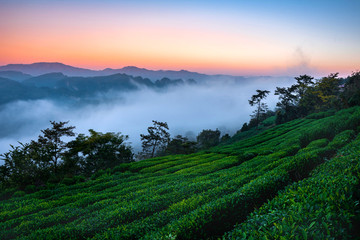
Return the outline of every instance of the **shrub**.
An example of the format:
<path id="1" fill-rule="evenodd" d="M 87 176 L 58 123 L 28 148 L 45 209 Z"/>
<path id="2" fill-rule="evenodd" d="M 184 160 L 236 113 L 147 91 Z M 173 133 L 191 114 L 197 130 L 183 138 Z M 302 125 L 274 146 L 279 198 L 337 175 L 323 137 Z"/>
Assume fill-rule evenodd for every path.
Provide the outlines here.
<path id="1" fill-rule="evenodd" d="M 265 126 L 270 126 L 275 124 L 276 116 L 272 116 L 268 118 L 263 121 L 262 124 Z"/>
<path id="2" fill-rule="evenodd" d="M 282 193 L 252 213 L 245 222 L 235 227 L 235 229 L 225 235 L 223 239 L 355 239 L 354 236 L 350 236 L 351 230 L 356 230 L 356 226 L 352 226 L 351 222 L 354 215 L 358 211 L 359 191 L 358 187 L 360 166 L 358 162 L 359 140 L 342 151 L 343 156 L 334 158 L 315 169 L 310 177 L 287 187 Z"/>
<path id="3" fill-rule="evenodd" d="M 332 109 L 330 110 L 329 110 L 325 112 L 313 113 L 305 117 L 307 119 L 321 119 L 326 117 L 333 116 L 336 112 L 336 111 Z"/>
<path id="4" fill-rule="evenodd" d="M 2 190 L 0 193 L 0 200 L 8 199 L 12 197 L 11 196 L 18 190 L 15 188 L 9 188 Z"/>
<path id="5" fill-rule="evenodd" d="M 119 172 L 124 172 L 128 170 L 129 170 L 129 168 L 130 164 L 128 163 L 123 163 L 121 164 L 120 164 L 112 169 L 112 173 Z"/>
<path id="6" fill-rule="evenodd" d="M 25 195 L 26 193 L 23 191 L 16 191 L 13 195 L 13 197 L 21 197 Z"/>
<path id="7" fill-rule="evenodd" d="M 344 146 L 348 143 L 353 139 L 354 139 L 355 135 L 355 131 L 353 130 L 346 130 L 336 135 L 332 141 L 329 145 L 328 147 L 333 150 L 336 150 Z"/>
<path id="8" fill-rule="evenodd" d="M 25 187 L 25 192 L 28 193 L 32 193 L 36 191 L 37 191 L 37 189 L 35 185 L 29 185 Z"/>
<path id="9" fill-rule="evenodd" d="M 86 180 L 87 179 L 83 176 L 75 176 L 74 179 L 76 182 L 76 183 L 85 182 Z"/>
<path id="10" fill-rule="evenodd" d="M 76 183 L 76 179 L 72 178 L 65 177 L 61 182 L 63 184 L 68 185 L 72 185 Z"/>

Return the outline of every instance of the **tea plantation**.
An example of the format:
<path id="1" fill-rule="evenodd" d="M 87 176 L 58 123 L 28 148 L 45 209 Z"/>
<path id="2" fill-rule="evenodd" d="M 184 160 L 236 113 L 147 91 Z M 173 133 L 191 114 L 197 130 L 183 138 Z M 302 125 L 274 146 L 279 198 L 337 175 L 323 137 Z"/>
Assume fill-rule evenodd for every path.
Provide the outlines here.
<path id="1" fill-rule="evenodd" d="M 190 155 L 178 155 L 155 158 L 121 165 L 85 182 L 67 186 L 63 185 L 29 194 L 16 196 L 0 202 L 0 239 L 213 239 L 354 239 L 360 235 L 355 231 L 359 228 L 360 170 L 360 106 L 335 112 L 313 114 L 303 119 L 299 119 L 273 127 L 253 137 Z"/>

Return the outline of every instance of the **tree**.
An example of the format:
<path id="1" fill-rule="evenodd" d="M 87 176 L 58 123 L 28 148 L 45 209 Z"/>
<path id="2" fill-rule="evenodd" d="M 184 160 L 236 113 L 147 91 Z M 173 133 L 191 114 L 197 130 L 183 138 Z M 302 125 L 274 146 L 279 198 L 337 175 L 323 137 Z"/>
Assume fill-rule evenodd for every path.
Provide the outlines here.
<path id="1" fill-rule="evenodd" d="M 196 142 L 192 141 L 189 141 L 187 137 L 184 137 L 180 135 L 177 135 L 175 138 L 171 139 L 166 148 L 165 153 L 166 155 L 175 154 L 187 154 L 194 153 L 196 150 Z"/>
<path id="2" fill-rule="evenodd" d="M 29 144 L 24 144 L 19 142 L 20 145 L 15 147 L 12 145 L 10 145 L 11 149 L 7 152 L 0 155 L 5 164 L 1 166 L 1 181 L 3 185 L 10 186 L 18 186 L 23 187 L 34 182 L 36 178 L 37 168 L 36 163 L 31 159 L 29 151 Z"/>
<path id="3" fill-rule="evenodd" d="M 313 93 L 313 98 L 316 99 L 314 106 L 316 111 L 322 111 L 327 110 L 334 107 L 340 107 L 339 104 L 338 98 L 339 98 L 340 89 L 339 84 L 340 86 L 340 80 L 338 77 L 338 73 L 334 73 L 322 78 L 316 82 Z"/>
<path id="4" fill-rule="evenodd" d="M 352 107 L 350 106 L 360 105 L 360 71 L 352 72 L 351 76 L 347 77 L 345 84 L 343 88 L 343 92 L 341 93 L 341 97 L 346 107 Z"/>
<path id="5" fill-rule="evenodd" d="M 202 132 L 197 136 L 197 140 L 198 144 L 201 149 L 207 149 L 214 146 L 218 145 L 220 141 L 220 136 L 221 132 L 217 129 L 215 131 L 213 130 L 207 129 L 209 130 L 202 130 Z"/>
<path id="6" fill-rule="evenodd" d="M 66 148 L 66 144 L 60 139 L 64 136 L 74 136 L 73 131 L 74 127 L 64 127 L 69 122 L 59 122 L 51 121 L 52 127 L 41 131 L 44 134 L 39 136 L 38 141 L 33 140 L 29 143 L 19 143 L 20 145 L 15 147 L 11 145 L 11 149 L 6 153 L 0 155 L 5 162 L 1 170 L 1 180 L 10 185 L 23 187 L 30 184 L 42 185 L 52 176 L 57 177 L 58 173 L 57 171 L 60 158 L 62 157 Z"/>
<path id="7" fill-rule="evenodd" d="M 305 94 L 308 88 L 314 85 L 313 78 L 314 80 L 314 78 L 310 76 L 305 74 L 306 75 L 300 75 L 299 77 L 295 77 L 295 80 L 298 82 L 295 84 L 295 88 L 298 94 L 298 98 L 301 99 Z"/>
<path id="8" fill-rule="evenodd" d="M 290 120 L 295 119 L 297 116 L 296 106 L 298 97 L 296 92 L 297 90 L 297 86 L 295 85 L 290 86 L 292 87 L 277 87 L 275 91 L 275 95 L 279 95 L 279 99 L 280 101 L 275 105 L 278 107 L 277 114 L 276 122 L 277 124 L 286 122 Z"/>
<path id="9" fill-rule="evenodd" d="M 248 131 L 249 129 L 248 124 L 245 122 L 240 130 L 240 132 Z"/>
<path id="10" fill-rule="evenodd" d="M 231 138 L 231 136 L 227 133 L 221 137 L 220 141 L 223 143 L 229 141 Z"/>
<path id="11" fill-rule="evenodd" d="M 280 100 L 277 104 L 278 109 L 277 113 L 276 122 L 277 124 L 289 121 L 298 117 L 306 115 L 310 111 L 312 107 L 313 97 L 312 98 L 314 85 L 313 79 L 315 78 L 305 74 L 298 77 L 295 77 L 296 83 L 289 87 L 277 87 L 275 91 L 275 95 L 279 95 L 279 100 Z"/>
<path id="12" fill-rule="evenodd" d="M 128 136 L 117 133 L 109 132 L 105 133 L 97 132 L 91 129 L 89 130 L 90 136 L 86 136 L 83 134 L 79 134 L 76 139 L 68 143 L 67 146 L 69 149 L 65 155 L 65 167 L 89 175 L 101 169 L 113 168 L 121 163 L 125 163 L 133 161 L 133 154 L 130 146 L 126 145 L 125 141 L 128 140 Z"/>
<path id="13" fill-rule="evenodd" d="M 40 158 L 44 161 L 52 162 L 53 167 L 53 171 L 56 175 L 59 161 L 63 154 L 66 148 L 66 143 L 62 139 L 62 137 L 70 137 L 75 136 L 75 133 L 73 132 L 74 126 L 64 127 L 69 122 L 60 122 L 50 121 L 52 128 L 48 128 L 40 131 L 44 134 L 39 136 L 37 142 L 33 141 L 31 143 L 34 147 L 36 149 L 35 153 L 39 156 L 36 158 Z"/>
<path id="14" fill-rule="evenodd" d="M 289 112 L 288 111 L 291 106 L 295 106 L 297 98 L 297 96 L 295 92 L 296 88 L 293 84 L 291 87 L 276 87 L 275 94 L 275 95 L 279 95 L 279 100 L 281 101 L 277 103 L 277 107 L 279 107 L 285 110 L 285 112 Z"/>
<path id="15" fill-rule="evenodd" d="M 161 151 L 164 151 L 166 147 L 170 140 L 170 134 L 168 133 L 169 127 L 168 129 L 168 124 L 165 122 L 160 122 L 153 120 L 153 126 L 148 127 L 147 132 L 148 130 L 148 134 L 140 134 L 142 145 L 143 150 L 140 154 L 142 158 L 146 158 L 150 157 L 151 158 L 155 156 L 155 154 Z"/>
<path id="16" fill-rule="evenodd" d="M 257 94 L 253 95 L 249 101 L 249 104 L 252 106 L 256 105 L 256 110 L 252 113 L 254 113 L 253 115 L 256 120 L 257 126 L 259 125 L 261 116 L 265 113 L 267 109 L 267 105 L 264 103 L 262 103 L 262 100 L 271 92 L 267 90 L 256 90 Z"/>

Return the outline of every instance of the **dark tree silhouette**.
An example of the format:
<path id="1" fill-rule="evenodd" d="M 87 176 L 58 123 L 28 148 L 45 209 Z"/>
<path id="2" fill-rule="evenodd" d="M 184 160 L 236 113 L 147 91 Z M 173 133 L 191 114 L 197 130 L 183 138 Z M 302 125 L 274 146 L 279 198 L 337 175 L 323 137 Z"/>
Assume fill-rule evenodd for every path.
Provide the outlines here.
<path id="1" fill-rule="evenodd" d="M 343 87 L 343 91 L 341 94 L 341 98 L 345 106 L 348 107 L 359 105 L 360 105 L 360 71 L 355 71 L 357 72 L 354 72 L 347 78 L 345 83 Z"/>
<path id="2" fill-rule="evenodd" d="M 295 85 L 298 94 L 298 98 L 300 99 L 305 95 L 306 91 L 310 86 L 314 85 L 314 82 L 312 81 L 314 78 L 310 76 L 305 74 L 306 75 L 300 75 L 299 77 L 295 77 L 295 79 L 297 82 Z"/>
<path id="3" fill-rule="evenodd" d="M 40 131 L 44 134 L 39 136 L 37 142 L 32 141 L 32 143 L 38 146 L 38 150 L 44 154 L 48 156 L 48 162 L 52 162 L 54 173 L 56 173 L 59 160 L 63 154 L 66 147 L 66 143 L 62 139 L 63 136 L 68 137 L 75 136 L 75 133 L 73 132 L 74 126 L 70 126 L 66 127 L 65 126 L 69 122 L 60 122 L 50 121 L 52 128 L 48 128 Z"/>
<path id="4" fill-rule="evenodd" d="M 148 127 L 147 132 L 148 130 L 148 134 L 140 134 L 142 145 L 143 151 L 140 153 L 142 158 L 153 157 L 154 157 L 157 152 L 165 150 L 166 147 L 170 140 L 170 134 L 168 133 L 169 127 L 168 129 L 168 124 L 165 122 L 160 122 L 153 120 L 153 126 Z"/>
<path id="5" fill-rule="evenodd" d="M 260 118 L 263 112 L 264 114 L 267 108 L 267 105 L 261 101 L 271 92 L 267 90 L 256 90 L 257 94 L 253 95 L 249 101 L 249 104 L 252 106 L 256 106 L 256 110 L 253 112 L 255 117 L 257 126 L 258 126 L 260 122 Z"/>
<path id="6" fill-rule="evenodd" d="M 188 154 L 192 153 L 196 151 L 196 142 L 192 141 L 191 141 L 186 137 L 180 136 L 182 135 L 177 135 L 175 138 L 171 139 L 166 148 L 165 153 L 166 155 L 175 154 Z"/>
<path id="7" fill-rule="evenodd" d="M 220 137 L 221 133 L 217 128 L 214 132 L 214 130 L 207 129 L 209 130 L 204 130 L 197 136 L 197 140 L 198 144 L 201 149 L 207 149 L 214 146 L 218 145 L 220 141 Z"/>
<path id="8" fill-rule="evenodd" d="M 50 121 L 53 127 L 40 131 L 44 134 L 38 137 L 38 141 L 33 140 L 29 143 L 24 144 L 19 142 L 20 146 L 15 147 L 11 146 L 12 150 L 6 153 L 0 155 L 5 163 L 1 170 L 3 180 L 7 181 L 11 185 L 24 186 L 28 184 L 43 184 L 52 176 L 56 178 L 58 174 L 58 166 L 60 160 L 64 154 L 67 147 L 65 142 L 63 142 L 62 137 L 67 136 L 74 136 L 73 129 L 76 128 L 72 126 L 66 127 L 65 125 L 69 122 L 60 122 Z"/>
<path id="9" fill-rule="evenodd" d="M 68 171 L 77 169 L 76 165 L 80 167 L 80 172 L 89 175 L 101 169 L 113 168 L 114 167 L 121 163 L 125 163 L 133 161 L 133 155 L 131 147 L 125 143 L 129 136 L 118 133 L 109 132 L 105 133 L 97 132 L 91 129 L 89 130 L 90 136 L 86 136 L 83 134 L 79 134 L 76 139 L 68 143 L 69 151 L 65 155 L 65 159 L 64 161 Z"/>

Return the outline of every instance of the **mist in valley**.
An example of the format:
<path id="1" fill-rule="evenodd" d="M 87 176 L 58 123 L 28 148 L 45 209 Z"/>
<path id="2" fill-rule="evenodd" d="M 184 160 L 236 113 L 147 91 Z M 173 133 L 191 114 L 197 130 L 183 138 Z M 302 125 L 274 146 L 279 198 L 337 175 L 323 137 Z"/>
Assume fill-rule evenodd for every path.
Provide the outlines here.
<path id="1" fill-rule="evenodd" d="M 278 98 L 273 94 L 276 87 L 289 86 L 294 82 L 291 78 L 261 78 L 242 82 L 219 79 L 199 84 L 174 86 L 158 91 L 144 87 L 137 91 L 125 92 L 118 92 L 110 91 L 104 94 L 94 96 L 95 102 L 84 104 L 72 104 L 49 100 L 16 101 L 0 107 L 0 153 L 7 152 L 10 148 L 10 144 L 17 146 L 19 141 L 24 143 L 37 138 L 41 130 L 50 127 L 49 121 L 69 121 L 69 125 L 76 126 L 75 132 L 88 134 L 88 128 L 100 132 L 120 132 L 124 135 L 129 135 L 129 143 L 133 148 L 135 153 L 141 150 L 140 133 L 146 133 L 148 126 L 152 125 L 152 120 L 167 122 L 169 126 L 171 137 L 180 134 L 194 140 L 203 129 L 219 129 L 222 134 L 228 134 L 232 135 L 241 128 L 242 124 L 249 121 L 250 115 L 255 108 L 248 105 L 248 100 L 255 93 L 256 89 L 271 90 L 270 95 L 265 99 L 270 109 L 274 109 Z"/>

